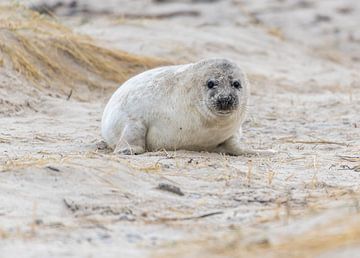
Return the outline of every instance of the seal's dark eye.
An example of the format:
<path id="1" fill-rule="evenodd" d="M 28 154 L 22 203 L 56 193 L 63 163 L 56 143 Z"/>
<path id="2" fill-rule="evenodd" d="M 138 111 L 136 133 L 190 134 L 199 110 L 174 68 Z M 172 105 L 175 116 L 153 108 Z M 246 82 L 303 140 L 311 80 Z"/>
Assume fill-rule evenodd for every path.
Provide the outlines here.
<path id="1" fill-rule="evenodd" d="M 210 89 L 214 88 L 215 84 L 216 83 L 212 80 L 209 80 L 207 83 L 207 87 Z"/>
<path id="2" fill-rule="evenodd" d="M 242 86 L 240 82 L 238 81 L 234 81 L 232 85 L 234 86 L 232 87 L 236 87 L 234 88 L 238 89 L 242 88 Z"/>

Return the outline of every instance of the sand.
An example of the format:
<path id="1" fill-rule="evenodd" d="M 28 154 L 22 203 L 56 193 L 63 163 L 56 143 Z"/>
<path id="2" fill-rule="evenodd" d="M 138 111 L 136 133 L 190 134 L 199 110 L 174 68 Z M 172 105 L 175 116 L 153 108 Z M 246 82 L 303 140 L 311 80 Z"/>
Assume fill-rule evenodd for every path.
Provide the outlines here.
<path id="1" fill-rule="evenodd" d="M 356 257 L 360 250 L 360 73 L 360 37 L 359 30 L 360 4 L 353 1 L 208 1 L 172 1 L 165 3 L 154 1 L 82 1 L 75 8 L 67 4 L 56 9 L 57 20 L 80 34 L 92 37 L 105 48 L 117 49 L 141 56 L 150 56 L 173 63 L 186 63 L 209 57 L 219 56 L 233 59 L 248 72 L 252 86 L 250 113 L 244 127 L 244 144 L 256 148 L 273 148 L 281 152 L 273 157 L 234 157 L 215 154 L 184 151 L 147 153 L 139 156 L 118 156 L 101 147 L 100 122 L 102 111 L 112 91 L 101 91 L 103 83 L 115 90 L 116 84 L 99 79 L 99 87 L 87 88 L 81 83 L 72 85 L 74 96 L 53 87 L 41 89 L 10 67 L 0 67 L 0 252 L 2 257 L 296 257 Z M 159 183 L 178 187 L 184 195 L 158 189 Z M 37 5 L 42 1 L 22 1 L 27 6 Z"/>

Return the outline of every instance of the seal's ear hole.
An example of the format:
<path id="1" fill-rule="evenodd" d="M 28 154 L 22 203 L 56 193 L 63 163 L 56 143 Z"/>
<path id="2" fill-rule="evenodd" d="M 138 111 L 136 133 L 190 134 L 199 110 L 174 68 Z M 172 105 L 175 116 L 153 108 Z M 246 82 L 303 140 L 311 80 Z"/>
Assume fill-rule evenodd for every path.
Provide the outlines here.
<path id="1" fill-rule="evenodd" d="M 237 89 L 241 89 L 242 87 L 241 83 L 238 81 L 234 81 L 232 84 L 232 86 L 236 88 Z"/>

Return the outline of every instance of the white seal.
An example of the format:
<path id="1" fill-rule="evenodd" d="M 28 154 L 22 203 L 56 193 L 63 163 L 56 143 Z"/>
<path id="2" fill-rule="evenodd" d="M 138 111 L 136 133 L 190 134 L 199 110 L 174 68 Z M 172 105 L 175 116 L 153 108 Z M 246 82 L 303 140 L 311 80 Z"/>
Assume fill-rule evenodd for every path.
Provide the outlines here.
<path id="1" fill-rule="evenodd" d="M 248 105 L 249 91 L 249 84 L 245 75 L 235 63 L 226 59 L 206 59 L 199 62 L 183 65 L 161 67 L 144 72 L 130 79 L 118 88 L 107 104 L 102 117 L 102 135 L 107 144 L 118 153 L 129 154 L 140 154 L 147 151 L 168 150 L 187 150 L 216 152 L 234 155 L 251 154 L 268 154 L 275 151 L 269 150 L 252 150 L 243 148 L 240 141 L 241 127 L 244 121 Z"/>

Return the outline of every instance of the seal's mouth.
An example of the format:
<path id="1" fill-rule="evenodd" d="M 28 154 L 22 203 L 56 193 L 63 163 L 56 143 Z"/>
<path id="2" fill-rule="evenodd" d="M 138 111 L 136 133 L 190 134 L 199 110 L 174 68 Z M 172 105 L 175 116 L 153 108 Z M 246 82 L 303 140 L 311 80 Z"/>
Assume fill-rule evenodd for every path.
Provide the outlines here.
<path id="1" fill-rule="evenodd" d="M 229 116 L 236 112 L 239 107 L 239 101 L 237 97 L 231 94 L 227 95 L 222 95 L 215 97 L 210 98 L 206 101 L 204 101 L 209 111 L 214 115 L 220 117 L 224 117 Z"/>
<path id="2" fill-rule="evenodd" d="M 228 116 L 229 116 L 235 112 L 237 111 L 238 105 L 234 105 L 228 106 L 225 108 L 224 106 L 220 106 L 215 103 L 208 103 L 211 105 L 207 105 L 209 110 L 214 114 L 214 115 L 223 117 Z"/>
<path id="3" fill-rule="evenodd" d="M 232 95 L 228 95 L 230 96 L 222 96 L 216 99 L 215 104 L 217 110 L 222 111 L 227 111 L 232 110 L 236 108 L 237 104 L 236 98 Z"/>
<path id="4" fill-rule="evenodd" d="M 233 113 L 232 111 L 234 110 L 216 110 L 215 113 L 220 116 L 227 116 Z"/>
<path id="5" fill-rule="evenodd" d="M 229 115 L 233 113 L 237 110 L 238 106 L 238 104 L 234 102 L 230 103 L 226 103 L 217 101 L 213 107 L 213 112 L 220 116 L 225 116 Z"/>

